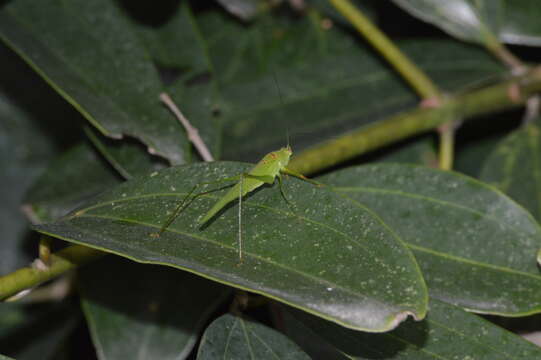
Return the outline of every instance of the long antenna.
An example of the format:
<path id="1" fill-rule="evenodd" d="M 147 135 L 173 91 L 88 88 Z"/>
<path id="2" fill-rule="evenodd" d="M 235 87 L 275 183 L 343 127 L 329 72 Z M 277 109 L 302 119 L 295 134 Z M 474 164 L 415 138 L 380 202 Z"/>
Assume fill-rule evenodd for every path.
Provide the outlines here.
<path id="1" fill-rule="evenodd" d="M 281 104 L 284 105 L 284 103 L 282 93 L 279 84 L 277 80 L 277 76 L 275 71 L 273 69 L 272 73 L 273 75 L 273 79 L 275 83 Z M 286 134 L 287 148 L 290 148 L 290 144 L 289 129 L 288 125 L 286 123 Z"/>
<path id="2" fill-rule="evenodd" d="M 280 101 L 282 105 L 284 104 L 282 95 L 281 90 L 279 84 L 277 80 L 277 78 L 275 70 L 272 71 L 274 81 L 277 88 L 278 93 Z"/>

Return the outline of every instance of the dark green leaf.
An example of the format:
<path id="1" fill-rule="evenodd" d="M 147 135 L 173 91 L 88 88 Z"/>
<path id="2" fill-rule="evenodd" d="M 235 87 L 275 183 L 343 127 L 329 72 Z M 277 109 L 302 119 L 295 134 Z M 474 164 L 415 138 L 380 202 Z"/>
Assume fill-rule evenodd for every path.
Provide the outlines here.
<path id="1" fill-rule="evenodd" d="M 43 168 L 43 161 L 50 156 L 52 149 L 45 139 L 40 137 L 39 129 L 33 128 L 32 123 L 27 120 L 21 111 L 0 94 L 0 158 L 0 176 L 1 180 L 0 195 L 2 200 L 0 206 L 0 217 L 1 251 L 3 255 L 0 259 L 0 274 L 4 274 L 28 263 L 29 257 L 24 253 L 23 238 L 27 235 L 28 223 L 23 214 L 21 207 L 24 194 L 32 182 Z"/>
<path id="2" fill-rule="evenodd" d="M 468 143 L 467 144 L 459 145 L 455 148 L 455 155 L 454 170 L 473 177 L 479 178 L 482 169 L 482 165 L 487 159 L 503 136 L 493 135 L 494 136 L 476 138 Z"/>
<path id="3" fill-rule="evenodd" d="M 459 174 L 423 167 L 394 164 L 383 164 L 350 168 L 322 177 L 322 182 L 336 186 L 336 190 L 374 212 L 409 245 L 422 269 L 432 297 L 478 312 L 511 315 L 523 315 L 541 311 L 541 303 L 534 299 L 541 299 L 541 276 L 536 264 L 536 254 L 541 245 L 541 228 L 528 212 L 494 188 Z"/>
<path id="4" fill-rule="evenodd" d="M 541 129 L 537 123 L 531 123 L 515 131 L 500 142 L 483 165 L 480 177 L 480 179 L 497 187 L 527 209 L 539 221 L 541 221 L 541 137 Z"/>
<path id="5" fill-rule="evenodd" d="M 146 152 L 140 143 L 126 139 L 121 141 L 108 139 L 99 135 L 90 128 L 85 128 L 85 132 L 92 143 L 101 154 L 118 173 L 125 179 L 129 179 L 137 175 L 147 174 L 146 173 L 164 168 L 166 165 L 158 161 L 158 158 L 154 157 Z"/>
<path id="6" fill-rule="evenodd" d="M 142 265 L 116 257 L 109 257 L 92 266 L 84 269 L 82 279 L 82 304 L 91 332 L 95 346 L 102 359 L 137 358 L 144 354 L 147 359 L 174 359 L 185 358 L 196 343 L 199 331 L 210 314 L 229 293 L 227 288 L 184 272 L 169 268 L 152 265 Z"/>
<path id="7" fill-rule="evenodd" d="M 27 193 L 24 204 L 36 223 L 51 221 L 64 215 L 90 198 L 119 183 L 121 180 L 96 153 L 88 143 L 81 143 L 66 152 L 52 162 L 44 173 L 40 176 Z"/>
<path id="8" fill-rule="evenodd" d="M 213 83 L 194 84 L 190 86 L 185 86 L 182 82 L 178 82 L 174 85 L 168 88 L 168 92 L 182 112 L 185 117 L 189 120 L 191 124 L 197 128 L 202 139 L 215 159 L 219 159 L 221 155 L 222 131 L 223 124 L 222 124 L 220 112 L 216 106 L 216 95 Z"/>
<path id="9" fill-rule="evenodd" d="M 280 333 L 262 324 L 239 317 L 228 314 L 217 319 L 208 327 L 203 335 L 199 349 L 197 359 L 200 360 L 209 360 L 220 359 L 224 360 L 259 359 L 293 360 L 298 359 L 311 359 L 296 344 Z"/>
<path id="10" fill-rule="evenodd" d="M 382 151 L 370 154 L 368 157 L 370 161 L 379 162 L 406 163 L 411 163 L 429 166 L 434 166 L 437 162 L 437 156 L 434 145 L 434 138 L 430 135 L 407 141 L 401 144 L 397 144 L 388 149 L 383 149 Z"/>
<path id="11" fill-rule="evenodd" d="M 171 68 L 183 71 L 183 77 L 186 77 L 186 73 L 192 76 L 211 71 L 208 56 L 206 52 L 206 43 L 200 35 L 197 25 L 197 21 L 194 17 L 187 1 L 179 2 L 177 9 L 168 9 L 166 4 L 155 3 L 151 5 L 154 7 L 162 5 L 166 11 L 173 14 L 165 22 L 158 25 L 152 24 L 148 24 L 134 23 L 149 52 L 157 64 L 166 68 Z"/>
<path id="12" fill-rule="evenodd" d="M 266 186 L 250 195 L 243 204 L 244 261 L 240 266 L 237 251 L 238 216 L 235 202 L 200 229 L 196 224 L 223 193 L 224 184 L 211 186 L 206 189 L 223 189 L 197 198 L 182 212 L 160 237 L 153 236 L 188 192 L 195 184 L 229 177 L 247 170 L 248 166 L 235 163 L 201 163 L 190 166 L 175 167 L 132 180 L 101 196 L 57 222 L 37 227 L 38 231 L 70 241 L 98 248 L 140 261 L 178 267 L 224 283 L 268 296 L 349 327 L 371 331 L 384 331 L 393 328 L 409 314 L 419 319 L 425 315 L 427 297 L 425 285 L 412 255 L 393 232 L 371 212 L 344 200 L 333 192 L 296 179 L 288 179 L 283 189 L 291 204 L 285 202 L 277 186 Z"/>
<path id="13" fill-rule="evenodd" d="M 47 133 L 54 124 L 50 123 L 49 129 L 42 128 L 33 113 L 27 110 L 13 90 L 17 85 L 41 89 L 33 82 L 29 80 L 28 73 L 5 48 L 0 45 L 0 77 L 9 82 L 0 84 L 0 197 L 0 235 L 1 239 L 0 274 L 5 274 L 27 264 L 31 259 L 26 252 L 24 241 L 28 234 L 28 222 L 21 209 L 23 196 L 29 187 L 42 170 L 54 152 L 55 147 L 52 139 L 47 137 Z M 49 96 L 40 97 L 50 100 Z M 51 102 L 49 106 L 53 107 L 55 103 Z M 19 75 L 16 79 L 13 74 Z M 30 90 L 25 92 L 33 94 Z"/>
<path id="14" fill-rule="evenodd" d="M 413 15 L 437 26 L 452 35 L 463 40 L 484 44 L 488 33 L 506 43 L 541 46 L 541 26 L 538 20 L 541 15 L 541 9 L 537 0 L 510 0 L 488 1 L 464 0 L 392 0 L 398 5 L 402 7 Z"/>
<path id="15" fill-rule="evenodd" d="M 79 0 L 64 2 L 59 0 L 36 3 L 32 0 L 13 1 L 0 10 L 0 38 L 20 55 L 56 90 L 104 134 L 116 138 L 128 135 L 138 138 L 148 146 L 150 152 L 162 155 L 174 163 L 182 163 L 186 157 L 184 149 L 187 144 L 180 126 L 161 104 L 158 97 L 162 89 L 158 75 L 128 23 L 111 1 L 104 0 L 88 1 Z"/>
<path id="16" fill-rule="evenodd" d="M 431 299 L 429 313 L 423 322 L 408 321 L 393 331 L 385 334 L 371 334 L 347 329 L 297 311 L 293 312 L 294 317 L 285 312 L 287 333 L 296 341 L 306 344 L 305 350 L 316 359 L 320 353 L 326 353 L 325 359 L 355 359 L 431 360 L 435 359 L 448 360 L 462 359 L 489 360 L 527 360 L 541 358 L 541 349 L 519 337 L 477 316 L 466 312 L 457 307 Z"/>
<path id="17" fill-rule="evenodd" d="M 388 67 L 372 49 L 364 46 L 353 36 L 339 27 L 323 30 L 317 20 L 307 17 L 295 23 L 279 18 L 265 18 L 247 28 L 222 15 L 211 13 L 198 17 L 199 28 L 207 44 L 210 64 L 213 71 L 209 80 L 196 85 L 203 97 L 192 104 L 179 95 L 174 98 L 189 119 L 206 124 L 219 123 L 223 131 L 221 144 L 223 158 L 254 161 L 267 152 L 285 145 L 288 132 L 291 136 L 291 144 L 297 151 L 330 137 L 382 118 L 408 107 L 415 106 L 417 98 L 394 71 Z M 501 73 L 504 69 L 483 51 L 469 45 L 453 41 L 422 40 L 399 42 L 400 47 L 446 90 L 451 91 Z M 174 84 L 173 89 L 187 84 Z M 213 142 L 215 133 L 208 137 Z"/>

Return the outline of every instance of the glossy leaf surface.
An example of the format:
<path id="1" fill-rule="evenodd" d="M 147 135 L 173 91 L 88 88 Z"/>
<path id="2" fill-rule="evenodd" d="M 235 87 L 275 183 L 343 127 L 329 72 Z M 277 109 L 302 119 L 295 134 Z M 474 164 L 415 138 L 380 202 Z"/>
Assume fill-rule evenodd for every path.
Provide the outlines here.
<path id="1" fill-rule="evenodd" d="M 370 334 L 346 329 L 306 314 L 295 312 L 285 314 L 287 333 L 300 344 L 306 344 L 305 350 L 316 359 L 323 354 L 325 359 L 394 360 L 431 360 L 436 359 L 447 360 L 464 359 L 487 360 L 529 360 L 541 357 L 541 349 L 516 335 L 498 327 L 476 315 L 468 313 L 457 307 L 435 300 L 431 300 L 429 313 L 423 322 L 407 322 L 391 332 L 383 334 Z"/>
<path id="2" fill-rule="evenodd" d="M 402 7 L 413 15 L 418 17 L 441 28 L 445 31 L 458 38 L 469 41 L 484 43 L 488 33 L 506 43 L 537 46 L 541 46 L 541 26 L 538 20 L 541 15 L 541 9 L 537 0 L 507 0 L 487 1 L 465 0 L 392 0 L 398 5 Z"/>
<path id="3" fill-rule="evenodd" d="M 203 335 L 199 349 L 197 359 L 200 360 L 209 360 L 220 359 L 224 360 L 261 359 L 307 360 L 311 358 L 301 350 L 295 343 L 279 332 L 262 324 L 229 314 L 226 314 L 212 322 Z"/>
<path id="4" fill-rule="evenodd" d="M 538 121 L 527 125 L 513 132 L 500 142 L 485 162 L 480 175 L 480 179 L 497 187 L 526 208 L 539 221 L 541 221 L 541 131 Z"/>
<path id="5" fill-rule="evenodd" d="M 256 161 L 267 152 L 285 145 L 288 132 L 291 146 L 297 151 L 362 125 L 374 122 L 406 108 L 415 106 L 418 100 L 413 91 L 368 47 L 359 42 L 357 37 L 337 25 L 326 30 L 321 27 L 317 17 L 303 17 L 300 21 L 292 22 L 280 17 L 263 18 L 247 27 L 222 14 L 210 12 L 197 18 L 192 30 L 203 34 L 197 47 L 192 43 L 196 57 L 200 57 L 200 47 L 206 49 L 204 58 L 209 67 L 209 74 L 187 81 L 183 78 L 171 85 L 169 91 L 188 119 L 195 122 L 217 158 L 236 160 Z M 473 46 L 452 40 L 445 41 L 419 40 L 413 41 L 401 41 L 397 44 L 446 91 L 454 91 L 460 88 L 503 73 L 504 69 L 485 52 Z M 179 33 L 177 42 L 181 41 Z"/>
<path id="6" fill-rule="evenodd" d="M 150 152 L 162 155 L 174 163 L 181 163 L 185 160 L 184 148 L 186 144 L 181 127 L 160 103 L 158 97 L 163 87 L 156 71 L 133 30 L 112 2 L 106 0 L 65 2 L 59 1 L 36 2 L 23 0 L 9 3 L 0 10 L 0 39 L 15 51 L 57 91 L 103 133 L 111 137 L 119 138 L 125 135 L 136 137 L 146 144 Z"/>
<path id="7" fill-rule="evenodd" d="M 494 188 L 459 174 L 424 167 L 394 164 L 384 164 L 355 167 L 339 171 L 321 178 L 322 182 L 336 186 L 335 190 L 373 211 L 409 245 L 421 267 L 432 297 L 482 313 L 504 314 L 517 316 L 541 311 L 541 276 L 536 264 L 536 254 L 541 244 L 541 231 L 538 224 L 527 211 Z"/>
<path id="8" fill-rule="evenodd" d="M 393 328 L 409 314 L 419 319 L 424 317 L 427 298 L 426 289 L 417 265 L 406 247 L 390 228 L 371 212 L 344 199 L 333 192 L 293 178 L 285 180 L 284 191 L 290 204 L 285 201 L 277 185 L 264 187 L 250 195 L 243 203 L 244 262 L 239 265 L 237 238 L 238 230 L 237 204 L 232 203 L 201 229 L 196 223 L 227 188 L 226 184 L 216 184 L 201 190 L 223 189 L 195 199 L 158 238 L 154 235 L 193 186 L 198 183 L 226 178 L 246 170 L 248 166 L 235 163 L 201 163 L 168 169 L 130 181 L 101 196 L 59 221 L 37 227 L 38 231 L 70 241 L 98 248 L 140 261 L 178 267 L 221 282 L 268 296 L 349 327 L 371 331 L 384 331 Z"/>

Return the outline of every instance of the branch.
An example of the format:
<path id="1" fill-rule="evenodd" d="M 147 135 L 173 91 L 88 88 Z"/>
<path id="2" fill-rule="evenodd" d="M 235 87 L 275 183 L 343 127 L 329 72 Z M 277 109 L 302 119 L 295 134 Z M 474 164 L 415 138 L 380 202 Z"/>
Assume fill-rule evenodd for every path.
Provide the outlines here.
<path id="1" fill-rule="evenodd" d="M 189 121 L 185 117 L 167 93 L 160 93 L 160 98 L 163 102 L 175 116 L 183 126 L 187 132 L 188 138 L 193 144 L 205 162 L 215 161 L 214 160 L 211 154 L 206 145 L 199 135 L 197 128 L 193 127 Z"/>
<path id="2" fill-rule="evenodd" d="M 347 0 L 329 0 L 338 11 L 350 21 L 353 25 L 363 36 L 400 74 L 417 92 L 423 99 L 438 98 L 442 95 L 437 87 L 427 75 L 419 68 L 404 54 L 394 44 L 389 38 L 376 27 L 371 22 L 366 16 Z"/>
<path id="3" fill-rule="evenodd" d="M 419 108 L 405 112 L 360 128 L 337 139 L 331 140 L 309 149 L 301 153 L 290 161 L 289 169 L 305 174 L 310 174 L 335 165 L 375 149 L 380 148 L 386 145 L 433 129 L 446 122 L 456 119 L 462 119 L 466 120 L 478 115 L 516 107 L 524 104 L 532 95 L 541 90 L 541 65 L 524 74 L 508 81 L 448 99 L 437 108 Z"/>
<path id="4" fill-rule="evenodd" d="M 4 300 L 26 289 L 31 288 L 56 277 L 67 271 L 77 267 L 104 255 L 106 253 L 84 246 L 74 245 L 66 248 L 56 253 L 50 255 L 50 264 L 48 267 L 38 266 L 40 260 L 32 265 L 18 270 L 4 276 L 0 277 L 0 300 Z"/>

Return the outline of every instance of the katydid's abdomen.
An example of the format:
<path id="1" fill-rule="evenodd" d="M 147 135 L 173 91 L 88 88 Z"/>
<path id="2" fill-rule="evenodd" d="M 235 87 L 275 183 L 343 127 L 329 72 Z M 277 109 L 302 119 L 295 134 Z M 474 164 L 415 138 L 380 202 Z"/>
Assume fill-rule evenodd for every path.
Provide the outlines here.
<path id="1" fill-rule="evenodd" d="M 242 174 L 240 181 L 236 184 L 221 198 L 214 205 L 199 222 L 199 225 L 203 225 L 231 201 L 236 200 L 266 183 L 271 184 L 284 168 L 288 165 L 292 152 L 289 146 L 276 151 L 269 153 L 263 158 L 246 174 Z"/>

